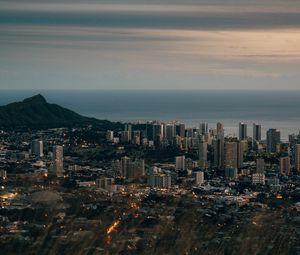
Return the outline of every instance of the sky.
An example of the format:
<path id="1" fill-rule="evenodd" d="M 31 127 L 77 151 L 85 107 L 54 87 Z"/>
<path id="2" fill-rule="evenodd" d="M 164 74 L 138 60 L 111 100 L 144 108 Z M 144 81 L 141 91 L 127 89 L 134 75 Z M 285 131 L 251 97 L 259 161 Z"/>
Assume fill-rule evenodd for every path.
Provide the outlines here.
<path id="1" fill-rule="evenodd" d="M 0 89 L 185 89 L 280 89 L 287 90 L 300 89 L 300 0 L 295 0 L 153 0 L 101 0 L 97 1 L 81 0 L 46 0 L 32 1 L 0 0 Z"/>

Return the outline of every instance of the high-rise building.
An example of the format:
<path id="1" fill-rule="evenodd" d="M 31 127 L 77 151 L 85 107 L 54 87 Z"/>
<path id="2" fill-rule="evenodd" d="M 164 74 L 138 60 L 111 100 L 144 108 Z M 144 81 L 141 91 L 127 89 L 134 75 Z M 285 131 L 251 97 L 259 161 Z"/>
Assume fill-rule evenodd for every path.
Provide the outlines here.
<path id="1" fill-rule="evenodd" d="M 132 168 L 132 163 L 131 158 L 124 156 L 126 157 L 122 157 L 121 160 L 121 173 L 122 177 L 127 177 L 129 173 L 131 166 Z"/>
<path id="2" fill-rule="evenodd" d="M 237 168 L 231 167 L 226 167 L 225 170 L 225 177 L 231 179 L 235 180 L 236 178 L 237 180 L 238 175 Z"/>
<path id="3" fill-rule="evenodd" d="M 106 140 L 109 142 L 113 142 L 114 136 L 114 132 L 110 130 L 107 130 L 106 135 Z"/>
<path id="4" fill-rule="evenodd" d="M 201 141 L 199 143 L 199 167 L 201 168 L 205 168 L 207 165 L 207 142 Z"/>
<path id="5" fill-rule="evenodd" d="M 299 173 L 300 171 L 300 144 L 296 144 L 295 147 L 294 157 L 296 158 L 294 160 L 295 164 L 295 168 Z"/>
<path id="6" fill-rule="evenodd" d="M 149 140 L 154 140 L 154 124 L 152 123 L 147 123 L 146 126 L 146 136 L 148 139 Z"/>
<path id="7" fill-rule="evenodd" d="M 33 140 L 31 143 L 31 154 L 39 157 L 43 157 L 44 156 L 43 151 L 43 141 L 41 140 Z"/>
<path id="8" fill-rule="evenodd" d="M 63 165 L 63 146 L 62 146 L 57 145 L 53 147 L 53 174 L 57 176 L 58 177 L 62 177 L 64 172 Z"/>
<path id="9" fill-rule="evenodd" d="M 277 145 L 280 144 L 280 131 L 278 131 L 275 129 L 269 129 L 267 132 L 267 152 L 270 153 L 276 153 L 277 151 Z"/>
<path id="10" fill-rule="evenodd" d="M 173 142 L 175 135 L 176 137 L 175 132 L 175 125 L 173 124 L 167 124 L 166 127 L 166 139 L 169 141 Z"/>
<path id="11" fill-rule="evenodd" d="M 128 132 L 128 141 L 130 141 L 132 137 L 132 125 L 130 124 L 125 124 L 125 126 L 124 131 Z"/>
<path id="12" fill-rule="evenodd" d="M 190 137 L 188 138 L 193 137 L 194 137 L 194 130 L 191 128 L 187 128 L 186 131 L 186 137 Z"/>
<path id="13" fill-rule="evenodd" d="M 253 141 L 257 142 L 260 141 L 261 141 L 261 126 L 260 124 L 254 123 L 253 126 Z"/>
<path id="14" fill-rule="evenodd" d="M 163 125 L 159 124 L 155 124 L 153 127 L 153 138 L 156 145 L 160 144 L 163 138 Z"/>
<path id="15" fill-rule="evenodd" d="M 200 123 L 199 126 L 199 133 L 204 136 L 207 134 L 208 134 L 208 123 L 204 122 L 205 123 Z"/>
<path id="16" fill-rule="evenodd" d="M 107 189 L 107 187 L 113 185 L 114 183 L 114 178 L 111 178 L 103 177 L 101 178 L 96 180 L 96 187 L 99 188 L 103 189 Z"/>
<path id="17" fill-rule="evenodd" d="M 130 142 L 131 138 L 131 132 L 129 131 L 122 131 L 121 134 L 121 141 L 122 143 L 126 143 Z"/>
<path id="18" fill-rule="evenodd" d="M 137 130 L 133 131 L 133 143 L 137 145 L 140 145 L 141 143 L 141 136 L 140 132 L 141 134 L 140 130 Z"/>
<path id="19" fill-rule="evenodd" d="M 101 178 L 96 180 L 96 186 L 97 188 L 105 190 L 111 193 L 115 193 L 117 190 L 117 184 L 116 186 L 114 182 L 115 182 L 114 178 L 111 178 L 103 177 Z"/>
<path id="20" fill-rule="evenodd" d="M 238 146 L 237 142 L 226 142 L 225 145 L 225 161 L 224 163 L 225 167 L 230 168 L 237 168 L 238 158 Z"/>
<path id="21" fill-rule="evenodd" d="M 202 171 L 196 171 L 198 172 L 194 172 L 195 183 L 198 185 L 200 185 L 204 183 L 204 172 Z"/>
<path id="22" fill-rule="evenodd" d="M 166 123 L 161 123 L 161 136 L 162 140 L 165 140 L 166 138 Z"/>
<path id="23" fill-rule="evenodd" d="M 258 173 L 263 174 L 265 170 L 265 163 L 264 159 L 260 158 L 261 159 L 257 159 L 256 162 L 256 168 L 255 173 Z"/>
<path id="24" fill-rule="evenodd" d="M 296 145 L 299 144 L 300 144 L 300 131 L 298 135 L 294 134 L 289 135 L 290 154 L 292 155 L 292 162 L 291 162 L 293 167 L 297 166 L 296 165 L 295 163 L 296 157 Z"/>
<path id="25" fill-rule="evenodd" d="M 253 173 L 252 176 L 252 183 L 255 184 L 259 184 L 264 185 L 265 183 L 265 174 L 261 173 Z"/>
<path id="26" fill-rule="evenodd" d="M 121 165 L 121 161 L 119 160 L 113 160 L 112 163 L 112 172 L 114 177 L 121 177 L 122 175 Z"/>
<path id="27" fill-rule="evenodd" d="M 176 123 L 175 129 L 176 133 L 175 134 L 182 138 L 186 137 L 185 136 L 185 124 L 179 123 L 177 125 Z"/>
<path id="28" fill-rule="evenodd" d="M 180 171 L 185 171 L 186 169 L 186 167 L 185 156 L 177 156 L 175 159 L 175 170 Z"/>
<path id="29" fill-rule="evenodd" d="M 222 167 L 224 164 L 224 138 L 221 136 L 220 136 L 213 140 L 214 156 L 214 166 L 217 167 Z"/>
<path id="30" fill-rule="evenodd" d="M 175 145 L 179 147 L 181 146 L 181 140 L 182 140 L 180 136 L 176 135 L 175 139 L 174 137 Z"/>
<path id="31" fill-rule="evenodd" d="M 131 165 L 130 165 L 126 174 L 126 178 L 131 179 L 136 179 L 140 178 L 145 175 L 145 164 L 143 159 L 139 159 L 141 160 L 136 160 L 133 162 L 131 162 Z"/>
<path id="32" fill-rule="evenodd" d="M 140 160 L 136 160 L 135 163 L 135 177 L 138 178 L 139 178 L 145 175 L 145 160 L 143 159 L 138 159 Z"/>
<path id="33" fill-rule="evenodd" d="M 242 140 L 246 140 L 247 138 L 247 124 L 242 122 L 240 122 L 239 125 L 239 138 L 240 142 Z"/>
<path id="34" fill-rule="evenodd" d="M 248 143 L 247 145 L 247 140 L 242 140 L 238 142 L 237 146 L 238 146 L 237 150 L 238 154 L 237 164 L 238 168 L 239 168 L 243 167 L 244 157 L 245 151 L 247 151 Z"/>
<path id="35" fill-rule="evenodd" d="M 284 157 L 281 157 L 280 160 L 280 172 L 281 174 L 286 176 L 290 175 L 290 170 L 291 166 L 290 161 L 290 157 L 288 156 Z"/>
<path id="36" fill-rule="evenodd" d="M 171 176 L 168 174 L 164 174 L 160 173 L 158 174 L 152 174 L 148 176 L 147 183 L 152 187 L 156 188 L 167 189 L 171 188 Z"/>
<path id="37" fill-rule="evenodd" d="M 213 137 L 213 130 L 212 129 L 210 130 L 209 131 L 205 136 L 205 139 L 204 140 L 209 144 L 207 145 L 212 145 Z"/>
<path id="38" fill-rule="evenodd" d="M 218 122 L 217 125 L 217 136 L 219 137 L 223 137 L 224 139 L 224 127 L 223 123 Z"/>

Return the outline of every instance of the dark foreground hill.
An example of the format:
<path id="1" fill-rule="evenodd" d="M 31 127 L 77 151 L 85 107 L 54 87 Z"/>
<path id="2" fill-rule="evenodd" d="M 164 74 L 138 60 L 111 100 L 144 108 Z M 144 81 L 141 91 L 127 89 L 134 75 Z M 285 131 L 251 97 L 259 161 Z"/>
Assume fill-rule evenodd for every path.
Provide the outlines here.
<path id="1" fill-rule="evenodd" d="M 46 100 L 41 94 L 34 96 L 26 99 L 21 102 L 17 102 L 9 104 L 5 106 L 0 106 L 0 127 L 7 129 L 24 127 L 27 128 L 48 128 L 71 127 L 91 125 L 97 126 L 103 129 L 116 129 L 122 127 L 121 123 L 117 123 L 104 120 L 100 120 L 93 118 L 89 118 L 81 115 L 75 112 L 55 104 L 49 104 Z"/>

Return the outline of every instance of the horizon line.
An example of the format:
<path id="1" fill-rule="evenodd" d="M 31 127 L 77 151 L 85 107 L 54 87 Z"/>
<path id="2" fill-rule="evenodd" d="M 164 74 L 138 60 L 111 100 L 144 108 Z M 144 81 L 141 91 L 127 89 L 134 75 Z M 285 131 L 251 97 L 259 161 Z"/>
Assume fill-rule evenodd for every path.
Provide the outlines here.
<path id="1" fill-rule="evenodd" d="M 282 91 L 286 92 L 293 91 L 300 91 L 300 88 L 287 89 L 285 88 L 275 88 L 269 89 L 265 88 L 257 89 L 258 88 L 252 89 L 224 88 L 221 89 L 215 88 L 208 89 L 208 88 L 203 89 L 199 88 L 200 89 L 194 88 L 187 89 L 175 88 L 151 88 L 147 89 L 133 88 L 120 88 L 122 89 L 114 88 L 90 88 L 86 89 L 80 88 L 57 88 L 53 89 L 49 88 L 49 89 L 45 88 L 41 89 L 37 88 L 19 89 L 15 88 L 9 89 L 5 89 L 7 88 L 1 89 L 0 87 L 0 91 L 53 91 L 268 91 L 272 92 L 277 91 L 283 92 Z"/>

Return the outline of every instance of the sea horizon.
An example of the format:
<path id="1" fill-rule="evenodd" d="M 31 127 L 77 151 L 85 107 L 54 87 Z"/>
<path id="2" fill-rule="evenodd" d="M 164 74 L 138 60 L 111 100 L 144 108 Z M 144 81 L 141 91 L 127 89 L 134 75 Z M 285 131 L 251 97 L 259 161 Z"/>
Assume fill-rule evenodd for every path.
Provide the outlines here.
<path id="1" fill-rule="evenodd" d="M 300 90 L 276 90 L 272 91 L 266 90 L 180 90 L 176 89 L 170 90 L 141 90 L 135 89 L 115 90 L 33 90 L 1 90 L 0 97 L 0 105 L 5 105 L 13 102 L 20 101 L 28 97 L 38 94 L 42 94 L 46 98 L 48 102 L 58 104 L 86 116 L 113 121 L 128 122 L 149 121 L 156 120 L 164 122 L 175 121 L 183 122 L 189 127 L 198 127 L 199 123 L 203 122 L 207 122 L 210 128 L 215 128 L 216 122 L 223 122 L 225 126 L 225 131 L 227 135 L 234 136 L 238 135 L 238 122 L 246 122 L 248 125 L 248 136 L 252 136 L 252 123 L 259 123 L 262 125 L 263 139 L 268 128 L 275 128 L 281 131 L 281 137 L 283 141 L 288 141 L 288 134 L 297 133 L 298 135 L 300 128 L 300 120 L 297 109 L 300 109 Z"/>

